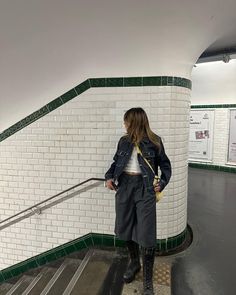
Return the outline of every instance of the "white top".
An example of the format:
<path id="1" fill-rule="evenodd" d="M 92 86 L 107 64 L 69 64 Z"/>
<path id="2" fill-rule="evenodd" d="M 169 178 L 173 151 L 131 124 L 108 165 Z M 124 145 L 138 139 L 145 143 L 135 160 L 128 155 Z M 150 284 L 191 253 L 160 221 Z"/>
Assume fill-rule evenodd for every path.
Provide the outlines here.
<path id="1" fill-rule="evenodd" d="M 139 164 L 137 155 L 137 151 L 135 147 L 134 147 L 130 158 L 129 161 L 124 169 L 124 172 L 130 172 L 137 173 L 141 173 L 141 170 Z"/>

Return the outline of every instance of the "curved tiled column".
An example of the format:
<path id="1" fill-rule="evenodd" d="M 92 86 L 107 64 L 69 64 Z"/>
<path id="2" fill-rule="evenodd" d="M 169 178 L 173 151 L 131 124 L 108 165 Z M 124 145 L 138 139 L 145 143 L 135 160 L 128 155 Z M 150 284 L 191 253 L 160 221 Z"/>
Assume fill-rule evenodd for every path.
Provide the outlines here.
<path id="1" fill-rule="evenodd" d="M 186 229 L 187 211 L 187 189 L 188 149 L 189 127 L 190 92 L 191 90 L 178 87 L 161 87 L 161 89 L 155 89 L 156 93 L 151 94 L 150 111 L 150 118 L 151 124 L 155 130 L 157 130 L 164 140 L 164 146 L 172 164 L 172 177 L 170 182 L 164 192 L 164 197 L 162 201 L 157 204 L 157 237 L 160 239 L 167 239 L 182 233 Z"/>

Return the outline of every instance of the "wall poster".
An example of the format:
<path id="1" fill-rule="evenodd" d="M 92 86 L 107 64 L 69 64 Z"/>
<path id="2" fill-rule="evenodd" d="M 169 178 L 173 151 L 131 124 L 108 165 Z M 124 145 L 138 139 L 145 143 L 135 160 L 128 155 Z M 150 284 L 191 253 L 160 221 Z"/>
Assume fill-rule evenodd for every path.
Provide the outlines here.
<path id="1" fill-rule="evenodd" d="M 230 117 L 229 134 L 229 138 L 228 155 L 228 162 L 236 164 L 236 109 L 232 109 L 231 111 L 230 109 Z"/>
<path id="2" fill-rule="evenodd" d="M 214 126 L 214 110 L 190 110 L 190 125 L 189 148 L 189 160 L 206 161 L 212 161 L 213 136 Z"/>

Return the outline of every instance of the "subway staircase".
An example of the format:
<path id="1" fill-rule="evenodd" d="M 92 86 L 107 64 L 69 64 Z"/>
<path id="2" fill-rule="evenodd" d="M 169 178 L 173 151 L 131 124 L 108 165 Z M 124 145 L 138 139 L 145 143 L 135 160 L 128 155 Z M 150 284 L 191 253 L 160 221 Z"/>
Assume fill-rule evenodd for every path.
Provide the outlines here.
<path id="1" fill-rule="evenodd" d="M 83 252 L 74 253 L 64 258 L 62 258 L 38 268 L 28 271 L 20 276 L 11 279 L 0 284 L 0 295 L 83 295 L 118 295 L 122 293 L 123 284 L 122 277 L 123 272 L 128 262 L 128 259 L 126 254 L 107 250 L 92 248 L 83 253 Z"/>

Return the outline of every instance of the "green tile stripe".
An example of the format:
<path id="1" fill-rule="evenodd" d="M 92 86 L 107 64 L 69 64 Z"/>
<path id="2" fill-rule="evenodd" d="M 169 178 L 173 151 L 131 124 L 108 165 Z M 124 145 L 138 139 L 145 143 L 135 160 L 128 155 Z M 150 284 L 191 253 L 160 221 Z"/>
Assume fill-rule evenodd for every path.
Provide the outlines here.
<path id="1" fill-rule="evenodd" d="M 151 77 L 132 77 L 104 78 L 94 78 L 88 79 L 83 82 L 60 96 L 41 108 L 2 132 L 0 135 L 0 142 L 4 140 L 18 131 L 42 117 L 52 111 L 66 103 L 77 96 L 81 94 L 90 88 L 103 87 L 129 87 L 152 86 L 177 86 L 186 88 L 191 89 L 192 85 L 191 81 L 189 79 L 177 77 L 165 76 L 155 76 Z"/>
<path id="2" fill-rule="evenodd" d="M 0 283 L 14 277 L 27 271 L 53 261 L 77 251 L 95 246 L 116 247 L 125 247 L 125 242 L 118 239 L 113 235 L 94 233 L 91 233 L 72 241 L 43 253 L 0 271 Z M 182 245 L 186 239 L 187 231 L 187 227 L 182 233 L 176 236 L 165 239 L 157 239 L 157 247 L 156 245 L 157 252 L 164 253 L 172 251 Z"/>
<path id="3" fill-rule="evenodd" d="M 225 166 L 213 165 L 198 163 L 189 163 L 188 166 L 193 168 L 197 168 L 211 170 L 219 171 L 223 172 L 236 173 L 236 167 L 231 167 L 227 166 L 227 167 Z"/>
<path id="4" fill-rule="evenodd" d="M 205 109 L 212 108 L 236 108 L 236 104 L 218 104 L 214 105 L 193 105 L 192 104 L 191 109 L 202 109 L 207 108 Z"/>

